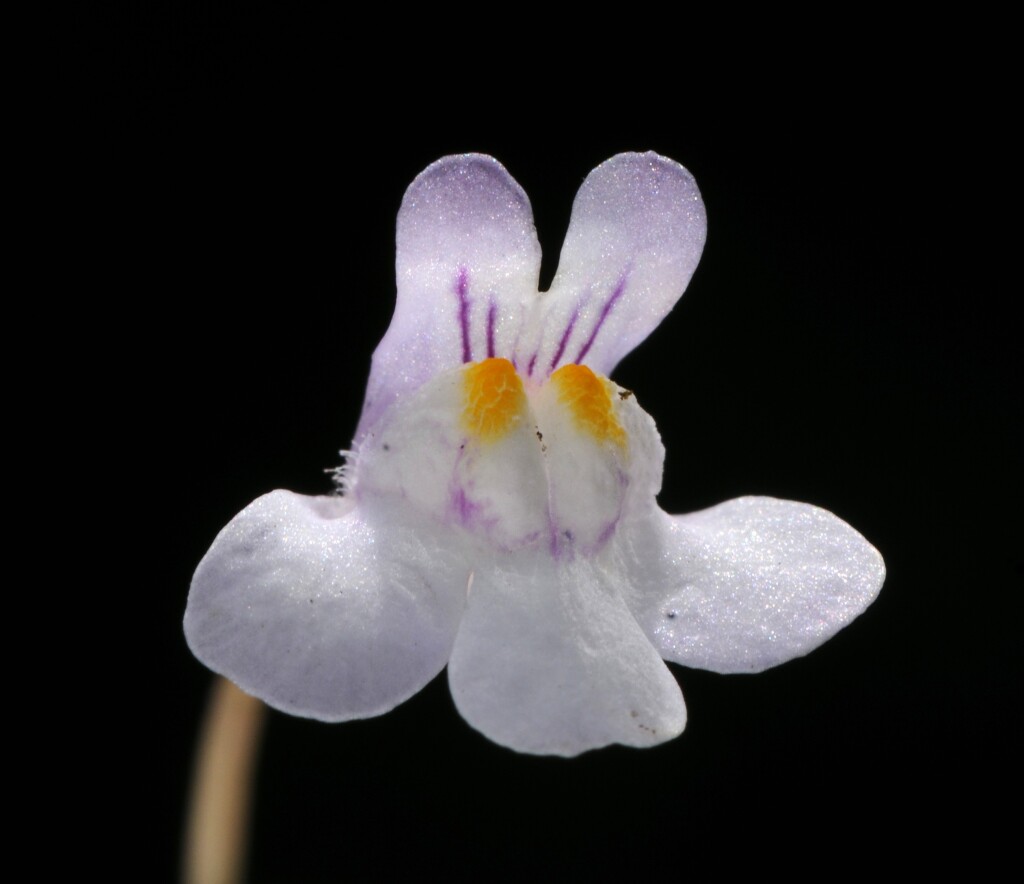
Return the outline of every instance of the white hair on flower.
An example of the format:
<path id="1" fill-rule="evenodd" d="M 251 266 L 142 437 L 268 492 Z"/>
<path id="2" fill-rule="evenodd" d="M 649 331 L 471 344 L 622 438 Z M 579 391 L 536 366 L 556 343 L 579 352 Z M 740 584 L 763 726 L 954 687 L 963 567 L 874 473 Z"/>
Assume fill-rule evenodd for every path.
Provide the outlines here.
<path id="1" fill-rule="evenodd" d="M 552 289 L 538 293 L 540 253 L 527 196 L 495 159 L 473 154 L 443 158 L 420 174 L 405 194 L 397 225 L 397 305 L 390 327 L 375 352 L 364 407 L 338 496 L 306 497 L 279 490 L 259 498 L 224 527 L 195 573 L 185 617 L 186 637 L 197 658 L 275 708 L 330 722 L 386 713 L 422 688 L 446 666 L 455 704 L 469 723 L 494 741 L 520 751 L 570 756 L 613 743 L 647 747 L 678 736 L 687 721 L 682 693 L 663 660 L 724 672 L 757 672 L 810 652 L 857 616 L 874 599 L 884 579 L 883 559 L 863 537 L 833 514 L 807 504 L 762 497 L 739 498 L 698 513 L 670 517 L 657 506 L 664 452 L 655 424 L 630 393 L 607 379 L 619 361 L 654 329 L 681 296 L 699 260 L 707 230 L 703 203 L 693 177 L 680 165 L 656 154 L 617 154 L 588 175 L 578 194 Z"/>

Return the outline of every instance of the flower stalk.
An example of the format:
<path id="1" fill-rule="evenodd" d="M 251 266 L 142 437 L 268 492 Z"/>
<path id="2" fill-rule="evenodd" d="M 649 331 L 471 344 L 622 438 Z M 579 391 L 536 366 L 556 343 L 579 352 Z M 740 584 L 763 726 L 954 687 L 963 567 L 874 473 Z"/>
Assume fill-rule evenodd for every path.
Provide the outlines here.
<path id="1" fill-rule="evenodd" d="M 182 881 L 186 884 L 240 884 L 244 877 L 257 755 L 266 715 L 266 706 L 259 700 L 244 693 L 225 678 L 217 678 L 212 686 L 198 744 L 185 832 Z"/>

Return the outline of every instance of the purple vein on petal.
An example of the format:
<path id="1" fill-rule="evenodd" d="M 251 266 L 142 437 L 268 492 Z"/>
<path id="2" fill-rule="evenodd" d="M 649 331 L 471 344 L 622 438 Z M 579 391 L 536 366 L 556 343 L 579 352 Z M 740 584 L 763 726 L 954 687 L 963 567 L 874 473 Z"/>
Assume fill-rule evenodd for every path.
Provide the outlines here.
<path id="1" fill-rule="evenodd" d="M 611 295 L 603 307 L 597 322 L 590 336 L 581 349 L 574 362 L 580 364 L 593 344 L 604 322 L 616 303 L 624 293 L 631 268 L 627 268 L 623 273 Z"/>
<path id="2" fill-rule="evenodd" d="M 531 357 L 528 364 L 527 375 L 532 378 L 533 371 L 538 357 L 538 351 L 536 351 Z"/>
<path id="3" fill-rule="evenodd" d="M 457 517 L 463 525 L 469 525 L 479 514 L 480 506 L 472 501 L 468 497 L 464 488 L 457 485 L 451 491 L 449 504 L 452 511 Z"/>
<path id="4" fill-rule="evenodd" d="M 465 267 L 460 267 L 455 284 L 454 291 L 458 298 L 458 307 L 462 338 L 462 362 L 467 363 L 472 361 L 472 354 L 470 340 L 470 306 L 467 293 L 468 287 L 468 274 Z"/>
<path id="5" fill-rule="evenodd" d="M 492 359 L 495 355 L 495 329 L 497 308 L 496 303 L 492 297 L 489 304 L 487 319 L 487 357 Z"/>
<path id="6" fill-rule="evenodd" d="M 579 315 L 579 307 L 577 306 L 574 311 L 562 336 L 557 349 L 551 362 L 549 368 L 549 373 L 555 369 L 559 362 L 564 352 Z"/>

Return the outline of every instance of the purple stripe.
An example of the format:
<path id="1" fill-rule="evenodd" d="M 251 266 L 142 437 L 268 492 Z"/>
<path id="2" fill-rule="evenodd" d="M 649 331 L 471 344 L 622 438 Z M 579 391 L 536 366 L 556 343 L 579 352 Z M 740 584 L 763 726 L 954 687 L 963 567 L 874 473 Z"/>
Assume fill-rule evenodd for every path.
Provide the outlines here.
<path id="1" fill-rule="evenodd" d="M 489 359 L 495 357 L 495 344 L 494 340 L 496 317 L 496 304 L 492 297 L 489 306 L 487 320 L 487 353 Z"/>
<path id="2" fill-rule="evenodd" d="M 528 376 L 532 377 L 533 372 L 538 356 L 538 352 L 535 352 L 530 359 L 527 372 Z"/>
<path id="3" fill-rule="evenodd" d="M 579 314 L 579 306 L 574 311 L 572 316 L 563 334 L 555 354 L 549 366 L 549 372 L 553 371 L 559 362 L 564 352 L 570 336 L 572 332 Z"/>
<path id="4" fill-rule="evenodd" d="M 605 320 L 610 313 L 615 304 L 625 291 L 629 270 L 627 269 L 620 278 L 615 289 L 603 308 L 596 324 L 589 338 L 583 346 L 574 361 L 580 363 L 589 351 L 595 340 Z"/>
<path id="5" fill-rule="evenodd" d="M 469 310 L 470 306 L 467 294 L 468 284 L 468 276 L 466 268 L 461 267 L 455 285 L 455 292 L 459 300 L 459 318 L 462 336 L 462 361 L 466 363 L 472 361 L 472 354 L 470 342 L 470 323 Z"/>

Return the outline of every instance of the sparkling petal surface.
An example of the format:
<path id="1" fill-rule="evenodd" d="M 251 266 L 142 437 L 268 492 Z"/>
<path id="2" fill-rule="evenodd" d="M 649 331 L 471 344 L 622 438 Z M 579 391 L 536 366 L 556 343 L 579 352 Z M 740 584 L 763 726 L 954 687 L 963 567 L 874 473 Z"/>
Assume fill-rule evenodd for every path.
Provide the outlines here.
<path id="1" fill-rule="evenodd" d="M 540 255 L 527 196 L 498 162 L 474 153 L 444 158 L 426 169 L 407 190 L 398 219 L 398 299 L 392 323 L 374 355 L 364 408 L 343 483 L 347 496 L 310 498 L 279 490 L 256 500 L 224 528 L 195 573 L 185 618 L 186 637 L 198 659 L 280 710 L 329 721 L 382 714 L 417 692 L 448 663 L 451 692 L 464 717 L 486 736 L 517 751 L 571 756 L 612 743 L 647 747 L 678 736 L 687 721 L 681 691 L 661 659 L 723 672 L 755 672 L 805 654 L 850 622 L 875 598 L 885 576 L 881 558 L 862 536 L 834 515 L 810 505 L 761 497 L 740 498 L 702 512 L 670 517 L 656 507 L 665 453 L 655 425 L 631 394 L 606 378 L 620 359 L 649 334 L 682 295 L 701 255 L 706 227 L 703 203 L 692 176 L 676 162 L 651 154 L 619 154 L 590 173 L 578 194 L 551 292 L 537 293 Z"/>
<path id="2" fill-rule="evenodd" d="M 254 501 L 224 528 L 199 566 L 193 580 L 185 617 L 185 635 L 194 654 L 209 667 L 233 680 L 240 688 L 287 712 L 331 722 L 382 714 L 416 693 L 445 667 L 464 602 L 468 571 L 448 537 L 440 537 L 423 524 L 410 528 L 396 509 L 368 513 L 339 497 L 307 497 L 277 490 Z"/>
<path id="3" fill-rule="evenodd" d="M 653 153 L 623 153 L 594 168 L 578 192 L 552 288 L 537 301 L 516 351 L 516 361 L 534 376 L 545 374 L 566 363 L 585 363 L 601 374 L 609 376 L 619 360 L 648 336 L 680 298 L 697 266 L 706 236 L 706 215 L 697 185 L 688 171 L 677 163 Z"/>
<path id="4" fill-rule="evenodd" d="M 565 386 L 558 383 L 559 377 L 555 374 L 533 400 L 538 424 L 542 438 L 548 486 L 552 527 L 552 551 L 558 555 L 574 552 L 589 555 L 595 554 L 613 532 L 620 518 L 629 485 L 628 459 L 629 455 L 628 442 L 617 421 L 611 424 L 612 430 L 587 422 L 588 412 L 577 413 L 574 400 L 567 401 Z M 613 386 L 590 373 L 594 385 L 607 401 L 598 407 L 612 414 L 614 407 L 604 385 Z"/>
<path id="5" fill-rule="evenodd" d="M 471 390 L 466 382 L 471 365 L 446 371 L 397 403 L 364 438 L 356 459 L 354 490 L 361 500 L 386 500 L 428 524 L 448 528 L 454 541 L 458 529 L 488 538 L 496 547 L 489 555 L 537 541 L 548 534 L 548 492 L 534 417 L 525 399 L 498 438 L 481 438 L 464 420 Z"/>
<path id="6" fill-rule="evenodd" d="M 374 354 L 365 403 L 356 438 L 357 443 L 400 394 L 410 391 L 443 370 L 491 356 L 511 357 L 526 309 L 537 296 L 540 255 L 529 199 L 498 161 L 478 153 L 446 157 L 430 166 L 414 180 L 405 194 L 397 221 L 397 303 L 390 327 Z"/>
<path id="7" fill-rule="evenodd" d="M 830 512 L 808 504 L 763 497 L 743 497 L 693 514 L 670 516 L 656 509 L 624 531 L 619 539 L 632 580 L 631 605 L 638 621 L 666 660 L 724 673 L 761 671 L 812 651 L 859 615 L 876 597 L 886 574 L 881 556 L 858 532 Z"/>
<path id="8" fill-rule="evenodd" d="M 522 552 L 481 567 L 474 574 L 464 618 L 449 663 L 449 683 L 457 708 L 471 725 L 496 742 L 521 752 L 570 756 L 613 743 L 646 747 L 672 738 L 682 732 L 687 718 L 680 688 L 629 611 L 618 591 L 622 576 L 610 573 L 584 557 L 560 564 L 544 553 Z"/>

